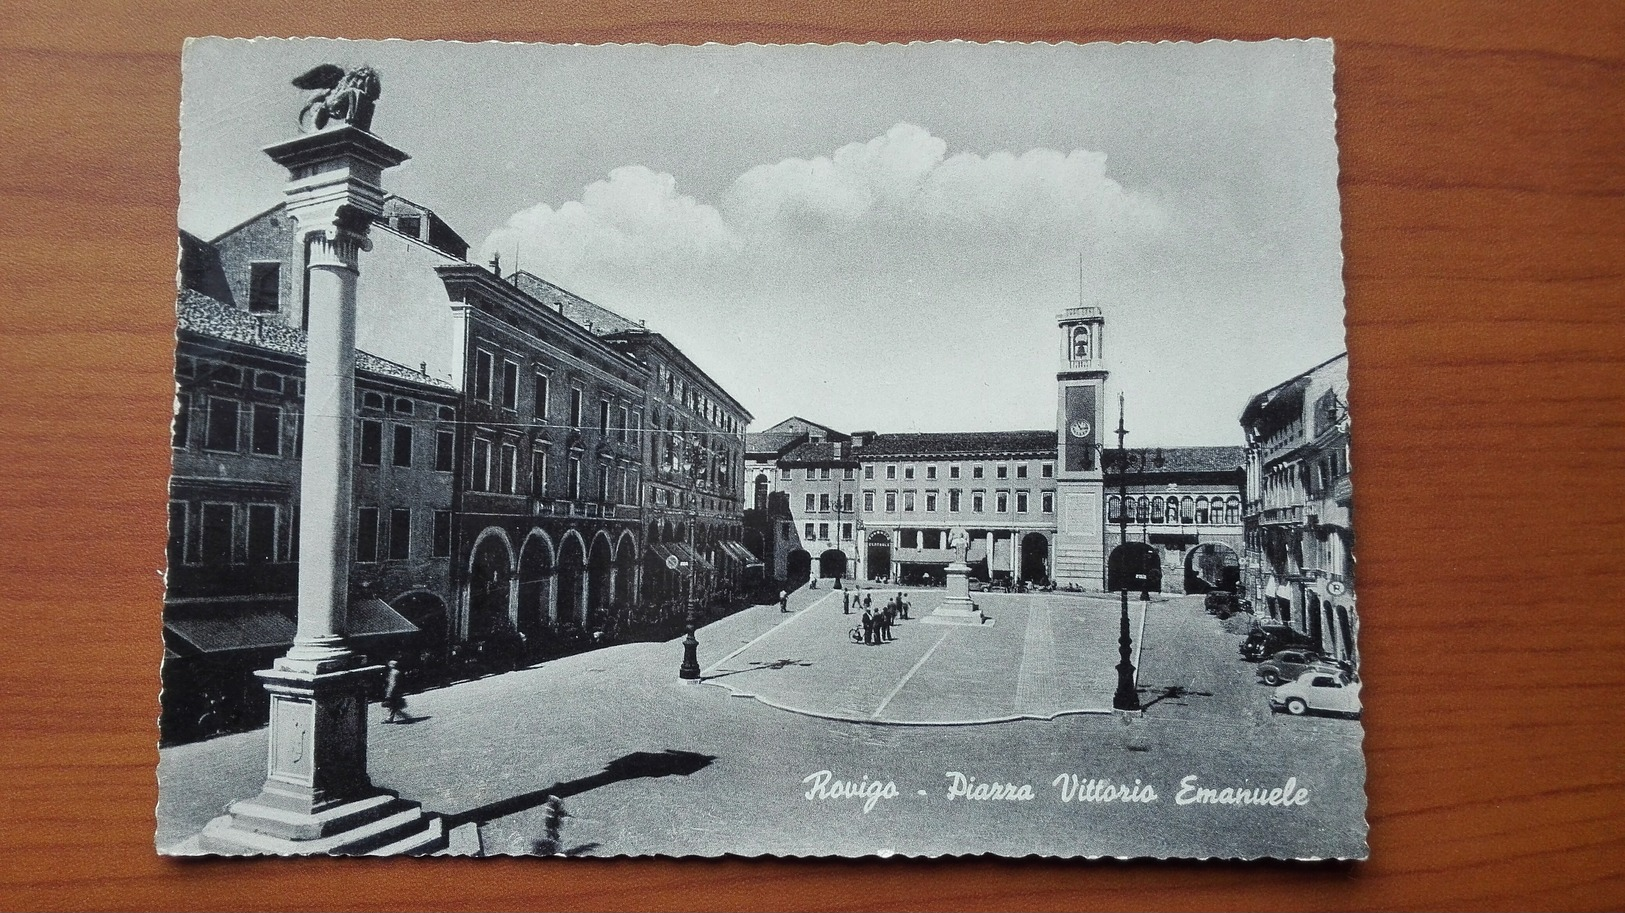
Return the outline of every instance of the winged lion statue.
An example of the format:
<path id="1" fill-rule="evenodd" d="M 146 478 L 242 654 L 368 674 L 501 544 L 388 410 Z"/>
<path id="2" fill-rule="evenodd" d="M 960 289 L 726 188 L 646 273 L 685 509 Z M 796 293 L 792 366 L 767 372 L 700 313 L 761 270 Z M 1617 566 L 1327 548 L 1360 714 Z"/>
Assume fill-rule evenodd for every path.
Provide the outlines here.
<path id="1" fill-rule="evenodd" d="M 320 131 L 331 122 L 343 122 L 369 132 L 376 101 L 381 93 L 381 83 L 377 73 L 371 67 L 363 66 L 348 70 L 333 64 L 320 64 L 291 81 L 295 87 L 313 92 L 298 115 L 301 129 Z"/>

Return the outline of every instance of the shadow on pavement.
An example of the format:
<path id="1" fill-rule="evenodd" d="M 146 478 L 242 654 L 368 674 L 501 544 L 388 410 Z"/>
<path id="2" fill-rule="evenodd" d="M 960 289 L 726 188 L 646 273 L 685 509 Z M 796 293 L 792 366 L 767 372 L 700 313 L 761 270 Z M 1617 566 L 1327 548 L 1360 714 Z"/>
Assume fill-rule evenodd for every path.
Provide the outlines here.
<path id="1" fill-rule="evenodd" d="M 780 670 L 791 666 L 810 667 L 812 662 L 793 659 L 780 659 L 770 662 L 752 661 L 749 668 L 733 670 L 701 677 L 700 681 L 708 681 L 720 678 L 749 672 L 767 670 Z"/>
<path id="2" fill-rule="evenodd" d="M 635 779 L 690 775 L 703 769 L 717 758 L 711 755 L 669 749 L 661 752 L 633 752 L 611 761 L 597 774 L 561 783 L 494 802 L 462 812 L 444 816 L 447 830 L 470 823 L 483 825 L 504 817 L 541 806 L 551 797 L 566 798 L 617 782 Z"/>
<path id="3" fill-rule="evenodd" d="M 1148 709 L 1154 705 L 1165 700 L 1179 700 L 1188 696 L 1212 697 L 1214 693 L 1188 689 L 1183 686 L 1175 685 L 1165 688 L 1154 698 L 1142 704 L 1142 710 Z"/>

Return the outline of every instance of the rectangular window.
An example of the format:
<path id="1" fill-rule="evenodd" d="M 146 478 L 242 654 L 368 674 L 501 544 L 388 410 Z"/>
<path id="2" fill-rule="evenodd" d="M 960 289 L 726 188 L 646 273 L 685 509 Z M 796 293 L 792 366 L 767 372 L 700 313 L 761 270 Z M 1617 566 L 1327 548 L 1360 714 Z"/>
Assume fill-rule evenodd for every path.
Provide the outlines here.
<path id="1" fill-rule="evenodd" d="M 1027 464 L 1018 464 L 1016 467 L 1016 478 L 1021 479 L 1028 478 L 1028 468 Z"/>
<path id="2" fill-rule="evenodd" d="M 611 410 L 611 403 L 607 400 L 601 400 L 599 414 L 599 435 L 606 437 L 608 435 Z"/>
<path id="3" fill-rule="evenodd" d="M 805 496 L 805 507 L 804 512 L 809 513 L 814 512 L 816 505 L 816 495 L 813 493 L 807 493 Z"/>
<path id="4" fill-rule="evenodd" d="M 361 441 L 359 461 L 362 465 L 376 466 L 381 464 L 382 422 L 370 420 L 362 420 L 361 425 Z"/>
<path id="5" fill-rule="evenodd" d="M 985 469 L 982 465 L 977 465 L 972 468 L 972 477 L 975 479 L 984 479 Z"/>
<path id="6" fill-rule="evenodd" d="M 863 510 L 866 512 L 873 512 L 875 508 L 875 491 L 865 491 L 863 494 Z"/>
<path id="7" fill-rule="evenodd" d="M 817 540 L 827 541 L 829 538 L 829 523 L 819 523 L 817 533 L 818 531 Z"/>
<path id="8" fill-rule="evenodd" d="M 819 495 L 819 511 L 826 513 L 830 511 L 831 507 L 830 495 L 827 493 L 823 493 Z"/>
<path id="9" fill-rule="evenodd" d="M 568 468 L 568 498 L 573 501 L 580 500 L 581 465 L 579 459 L 571 457 L 569 461 Z"/>
<path id="10" fill-rule="evenodd" d="M 1007 479 L 1009 475 L 1009 467 L 1002 464 L 996 467 L 996 478 L 1001 479 Z"/>
<path id="11" fill-rule="evenodd" d="M 411 557 L 411 508 L 395 508 L 390 511 L 389 548 L 389 558 L 396 560 L 403 560 Z"/>
<path id="12" fill-rule="evenodd" d="M 867 480 L 874 480 L 874 465 L 867 465 L 863 467 L 863 477 Z"/>
<path id="13" fill-rule="evenodd" d="M 815 525 L 809 522 L 805 524 L 805 534 L 804 539 L 810 541 L 814 539 L 815 535 Z"/>
<path id="14" fill-rule="evenodd" d="M 379 512 L 377 508 L 366 507 L 359 509 L 356 530 L 356 551 L 355 560 L 359 562 L 375 562 L 378 558 L 378 534 Z"/>
<path id="15" fill-rule="evenodd" d="M 831 471 L 829 467 L 821 467 L 819 470 L 819 478 L 822 480 L 829 480 L 831 477 Z"/>
<path id="16" fill-rule="evenodd" d="M 439 430 L 436 435 L 436 447 L 435 470 L 441 472 L 453 472 L 455 440 L 455 433 L 450 430 Z"/>
<path id="17" fill-rule="evenodd" d="M 286 560 L 296 562 L 298 561 L 300 519 L 300 508 L 296 502 L 292 507 L 289 526 L 288 545 L 285 556 Z"/>
<path id="18" fill-rule="evenodd" d="M 188 518 L 187 503 L 183 501 L 169 501 L 167 561 L 170 566 L 178 566 L 188 561 L 188 556 L 186 551 Z"/>
<path id="19" fill-rule="evenodd" d="M 911 465 L 904 467 L 904 480 L 913 480 L 915 477 L 915 467 Z"/>
<path id="20" fill-rule="evenodd" d="M 191 400 L 189 396 L 182 394 L 177 397 L 172 427 L 172 447 L 176 449 L 185 449 L 188 443 L 191 406 Z"/>
<path id="21" fill-rule="evenodd" d="M 895 513 L 897 510 L 897 492 L 894 490 L 888 490 L 885 494 L 885 509 L 887 513 Z"/>
<path id="22" fill-rule="evenodd" d="M 517 493 L 517 477 L 518 449 L 515 443 L 502 443 L 500 450 L 500 491 L 509 494 Z"/>
<path id="23" fill-rule="evenodd" d="M 1041 478 L 1053 478 L 1054 474 L 1054 465 L 1050 463 L 1045 463 L 1041 465 Z"/>
<path id="24" fill-rule="evenodd" d="M 249 504 L 247 510 L 247 561 L 252 564 L 270 563 L 277 560 L 277 506 L 272 504 Z"/>
<path id="25" fill-rule="evenodd" d="M 985 492 L 981 490 L 973 490 L 971 500 L 972 504 L 970 509 L 975 513 L 982 513 L 985 509 Z"/>
<path id="26" fill-rule="evenodd" d="M 545 497 L 547 490 L 547 452 L 538 446 L 532 451 L 531 482 L 531 495 L 538 498 Z"/>
<path id="27" fill-rule="evenodd" d="M 959 512 L 961 509 L 961 489 L 951 489 L 949 492 L 949 503 L 948 510 L 951 512 Z"/>
<path id="28" fill-rule="evenodd" d="M 926 468 L 926 480 L 937 480 L 937 467 L 934 465 L 928 465 Z"/>
<path id="29" fill-rule="evenodd" d="M 953 465 L 949 467 L 949 478 L 956 480 L 961 478 L 961 467 L 958 465 Z"/>
<path id="30" fill-rule="evenodd" d="M 392 464 L 397 467 L 410 468 L 413 463 L 413 429 L 411 425 L 398 424 L 394 425 L 392 458 Z"/>
<path id="31" fill-rule="evenodd" d="M 1020 490 L 1016 492 L 1016 513 L 1026 513 L 1029 509 L 1029 492 L 1025 490 Z"/>
<path id="32" fill-rule="evenodd" d="M 494 359 L 491 353 L 484 351 L 477 351 L 475 371 L 475 400 L 482 402 L 490 402 L 492 395 L 492 379 Z"/>
<path id="33" fill-rule="evenodd" d="M 239 404 L 234 400 L 215 398 L 210 398 L 206 436 L 206 449 L 215 451 L 234 452 L 238 451 L 238 438 Z"/>
<path id="34" fill-rule="evenodd" d="M 853 500 L 855 496 L 850 492 L 844 492 L 841 498 L 841 510 L 848 512 L 852 512 L 854 508 Z"/>
<path id="35" fill-rule="evenodd" d="M 928 512 L 935 512 L 937 508 L 938 493 L 935 491 L 927 491 L 925 494 L 925 510 Z"/>
<path id="36" fill-rule="evenodd" d="M 848 467 L 843 470 L 843 479 L 848 480 L 855 480 L 855 468 Z"/>
<path id="37" fill-rule="evenodd" d="M 280 262 L 258 262 L 250 264 L 249 310 L 253 313 L 276 313 L 280 308 Z"/>
<path id="38" fill-rule="evenodd" d="M 916 504 L 916 492 L 913 490 L 905 490 L 903 493 L 903 508 L 904 512 L 911 512 L 915 510 Z"/>
<path id="39" fill-rule="evenodd" d="M 505 360 L 502 371 L 501 404 L 504 409 L 517 410 L 518 390 L 518 381 L 519 365 Z"/>
<path id="40" fill-rule="evenodd" d="M 630 436 L 629 412 L 626 406 L 620 406 L 617 415 L 619 427 L 618 432 L 619 440 L 623 442 L 628 441 Z"/>
<path id="41" fill-rule="evenodd" d="M 787 467 L 781 467 L 779 471 L 779 476 L 781 480 L 789 480 L 791 477 L 791 470 Z"/>
<path id="42" fill-rule="evenodd" d="M 483 439 L 475 439 L 473 446 L 473 459 L 471 487 L 475 491 L 486 491 L 490 489 L 491 457 L 491 443 Z"/>
<path id="43" fill-rule="evenodd" d="M 223 566 L 232 563 L 235 519 L 235 504 L 205 503 L 202 507 L 199 554 L 203 564 L 211 566 Z"/>
<path id="44" fill-rule="evenodd" d="M 259 455 L 281 456 L 281 408 L 275 405 L 255 404 L 253 408 L 252 421 L 251 446 L 252 452 Z"/>
<path id="45" fill-rule="evenodd" d="M 583 393 L 579 388 L 572 388 L 570 392 L 570 399 L 569 422 L 571 428 L 579 429 L 582 423 Z"/>
<path id="46" fill-rule="evenodd" d="M 942 530 L 931 529 L 922 531 L 922 548 L 927 549 L 938 549 L 942 548 Z"/>
<path id="47" fill-rule="evenodd" d="M 840 536 L 842 540 L 851 540 L 853 537 L 853 525 L 850 523 L 842 523 L 841 526 Z"/>
<path id="48" fill-rule="evenodd" d="M 899 538 L 899 545 L 901 548 L 912 549 L 918 548 L 918 531 L 913 529 L 905 529 L 900 531 Z"/>
<path id="49" fill-rule="evenodd" d="M 545 421 L 549 414 L 549 379 L 546 374 L 538 373 L 535 377 L 535 395 L 533 403 L 533 414 L 535 418 Z"/>
<path id="50" fill-rule="evenodd" d="M 452 513 L 448 510 L 435 510 L 433 516 L 433 533 L 431 557 L 440 558 L 450 557 L 452 550 Z"/>
<path id="51" fill-rule="evenodd" d="M 1041 495 L 1041 511 L 1046 514 L 1054 512 L 1054 492 L 1045 491 Z"/>
<path id="52" fill-rule="evenodd" d="M 598 475 L 598 499 L 600 503 L 607 503 L 609 499 L 610 481 L 610 476 L 611 472 L 609 467 L 601 465 Z"/>
<path id="53" fill-rule="evenodd" d="M 886 470 L 886 478 L 889 480 L 895 480 L 897 477 L 897 466 L 893 464 L 894 465 L 887 465 Z"/>
<path id="54" fill-rule="evenodd" d="M 996 493 L 995 504 L 995 512 L 1001 514 L 1009 512 L 1009 492 L 1000 490 Z"/>

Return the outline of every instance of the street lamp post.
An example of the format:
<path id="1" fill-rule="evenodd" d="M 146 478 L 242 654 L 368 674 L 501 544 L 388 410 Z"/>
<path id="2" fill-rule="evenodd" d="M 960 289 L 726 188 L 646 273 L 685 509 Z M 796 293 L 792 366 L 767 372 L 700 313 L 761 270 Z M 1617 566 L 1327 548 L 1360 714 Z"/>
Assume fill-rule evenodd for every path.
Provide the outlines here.
<path id="1" fill-rule="evenodd" d="M 1127 551 L 1128 507 L 1127 476 L 1132 466 L 1135 472 L 1143 472 L 1148 463 L 1160 467 L 1164 462 L 1159 451 L 1156 456 L 1149 459 L 1144 451 L 1130 451 L 1125 447 L 1124 398 L 1121 392 L 1119 398 L 1119 423 L 1116 433 L 1118 439 L 1115 460 L 1119 483 L 1119 547 L 1124 549 L 1118 568 L 1121 603 L 1119 646 L 1120 660 L 1117 665 L 1118 681 L 1113 700 L 1114 709 L 1124 711 L 1141 711 L 1136 685 L 1136 671 L 1132 660 L 1133 648 L 1129 614 L 1129 581 L 1124 567 L 1130 555 Z M 1148 583 L 1142 587 L 1141 601 L 1149 601 Z"/>
<path id="2" fill-rule="evenodd" d="M 690 519 L 687 532 L 687 546 L 690 554 L 686 576 L 685 618 L 686 622 L 686 635 L 683 642 L 684 654 L 679 670 L 680 679 L 694 681 L 699 679 L 701 670 L 697 658 L 698 641 L 695 635 L 696 628 L 694 586 L 697 569 L 694 559 L 697 555 L 694 548 L 698 515 L 698 505 L 693 484 L 688 494 L 690 510 Z M 690 459 L 690 482 L 694 482 L 697 475 L 695 461 Z"/>

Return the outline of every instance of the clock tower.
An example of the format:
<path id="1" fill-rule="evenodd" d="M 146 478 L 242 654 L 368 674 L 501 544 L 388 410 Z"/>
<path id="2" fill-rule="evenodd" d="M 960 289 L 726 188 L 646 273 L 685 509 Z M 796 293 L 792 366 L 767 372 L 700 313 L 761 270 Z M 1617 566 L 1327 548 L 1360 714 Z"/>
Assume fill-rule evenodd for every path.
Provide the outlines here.
<path id="1" fill-rule="evenodd" d="M 1058 509 L 1053 575 L 1057 583 L 1098 590 L 1104 587 L 1104 486 L 1100 458 L 1101 425 L 1105 422 L 1104 387 L 1108 375 L 1102 356 L 1104 318 L 1099 307 L 1072 307 L 1057 315 L 1062 339 L 1062 366 L 1057 375 L 1058 401 L 1057 427 L 1058 451 L 1056 482 Z"/>

